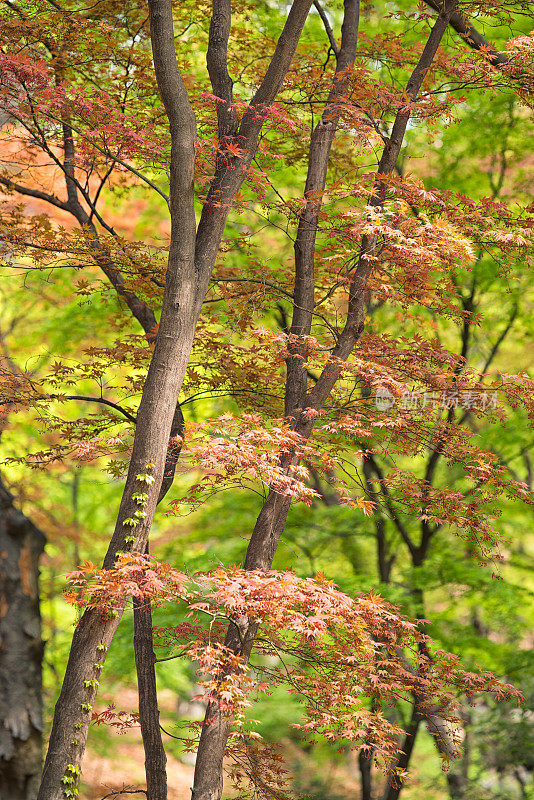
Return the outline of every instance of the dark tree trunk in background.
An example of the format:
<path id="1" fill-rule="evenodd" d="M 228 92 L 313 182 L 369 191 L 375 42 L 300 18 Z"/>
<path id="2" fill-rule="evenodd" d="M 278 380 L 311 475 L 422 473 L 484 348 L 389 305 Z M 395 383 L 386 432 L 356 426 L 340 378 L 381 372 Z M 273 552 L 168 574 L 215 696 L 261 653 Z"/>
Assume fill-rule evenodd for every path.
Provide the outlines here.
<path id="1" fill-rule="evenodd" d="M 361 750 L 358 756 L 358 761 L 360 773 L 361 785 L 361 800 L 372 800 L 372 774 L 371 776 L 372 761 L 372 757 L 366 757 Z"/>
<path id="2" fill-rule="evenodd" d="M 422 718 L 417 711 L 415 703 L 414 705 L 410 722 L 405 732 L 404 738 L 395 767 L 395 772 L 390 775 L 390 781 L 386 787 L 382 800 L 398 800 L 404 785 L 397 779 L 397 772 L 401 773 L 407 770 L 410 762 L 419 728 Z"/>
<path id="3" fill-rule="evenodd" d="M 45 544 L 45 536 L 27 517 L 14 507 L 12 495 L 7 491 L 0 478 L 0 800 L 35 800 L 39 786 L 42 763 L 42 684 L 41 671 L 43 651 L 38 586 L 38 563 Z"/>

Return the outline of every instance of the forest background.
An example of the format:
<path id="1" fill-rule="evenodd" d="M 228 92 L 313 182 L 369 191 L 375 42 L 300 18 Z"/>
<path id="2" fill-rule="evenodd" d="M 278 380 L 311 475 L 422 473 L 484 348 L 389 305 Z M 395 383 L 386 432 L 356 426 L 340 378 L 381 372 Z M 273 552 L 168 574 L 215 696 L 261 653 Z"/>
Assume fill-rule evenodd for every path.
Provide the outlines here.
<path id="1" fill-rule="evenodd" d="M 227 756 L 227 796 L 280 796 L 286 791 L 312 798 L 527 798 L 533 796 L 532 550 L 532 233 L 532 16 L 527 3 L 451 3 L 438 14 L 434 3 L 335 3 L 304 10 L 293 54 L 275 48 L 290 12 L 285 4 L 246 2 L 234 5 L 227 60 L 220 60 L 229 20 L 227 3 L 177 3 L 173 10 L 176 56 L 197 122 L 195 213 L 230 211 L 212 274 L 208 275 L 188 368 L 173 420 L 160 504 L 150 533 L 150 552 L 188 576 L 214 574 L 225 599 L 212 621 L 252 614 L 249 586 L 239 571 L 253 530 L 272 496 L 288 516 L 272 565 L 281 584 L 282 622 L 268 602 L 258 613 L 273 638 L 259 641 L 251 663 L 262 690 L 249 709 L 243 709 L 239 680 L 227 697 L 229 710 L 242 715 L 243 740 Z M 40 750 L 48 736 L 88 578 L 98 581 L 132 448 L 136 417 L 157 330 L 171 232 L 167 197 L 173 165 L 168 124 L 155 84 L 146 5 L 133 3 L 62 4 L 54 2 L 4 3 L 2 61 L 2 302 L 0 321 L 2 368 L 2 514 L 1 791 L 11 800 L 35 797 L 40 778 Z M 115 587 L 106 586 L 105 614 L 121 618 L 121 592 L 137 594 L 139 617 L 152 597 L 158 692 L 171 798 L 187 797 L 194 778 L 187 721 L 203 719 L 200 679 L 222 666 L 199 649 L 206 623 L 188 629 L 183 597 L 162 568 L 125 559 Z M 420 660 L 431 652 L 443 687 L 449 688 L 440 649 L 458 655 L 465 670 L 486 670 L 522 691 L 525 703 L 469 694 L 476 685 L 459 678 L 453 690 L 464 701 L 456 723 L 444 698 L 431 707 L 419 699 L 398 644 L 377 685 L 363 669 L 361 701 L 333 691 L 350 671 L 350 639 L 323 604 L 331 580 L 347 598 L 360 598 L 368 618 L 392 614 L 377 595 L 423 626 L 436 645 L 418 641 Z M 129 603 L 111 643 L 86 714 L 93 717 L 81 781 L 73 768 L 60 788 L 91 798 L 145 786 L 136 686 L 142 646 L 134 653 L 133 613 Z M 311 637 L 334 636 L 312 669 L 297 629 L 286 630 L 296 602 Z M 421 91 L 413 83 L 436 19 L 444 19 L 440 48 L 421 72 Z M 287 774 L 279 774 L 276 753 L 266 750 L 259 770 L 250 730 L 280 747 Z M 254 152 L 242 129 L 259 91 L 272 92 L 248 124 L 259 127 Z M 332 368 L 339 370 L 322 401 L 298 419 L 304 396 L 315 398 Z M 142 502 L 122 533 L 126 554 L 144 515 Z M 241 175 L 232 209 L 215 194 Z M 358 332 L 340 356 L 356 297 Z M 391 629 L 365 619 L 375 641 L 387 640 Z M 286 58 L 275 92 L 264 80 Z M 188 606 L 212 596 L 201 580 Z M 397 752 L 390 755 L 385 721 L 395 727 Z M 142 469 L 149 489 L 156 466 L 146 458 Z M 197 648 L 178 658 L 185 631 Z M 392 616 L 395 637 L 412 635 Z M 66 575 L 86 564 L 71 580 L 70 598 L 65 596 Z M 390 756 L 382 773 L 369 757 Z M 353 713 L 361 729 L 341 728 Z M 406 785 L 394 777 L 408 767 Z M 393 127 L 406 127 L 398 142 Z"/>

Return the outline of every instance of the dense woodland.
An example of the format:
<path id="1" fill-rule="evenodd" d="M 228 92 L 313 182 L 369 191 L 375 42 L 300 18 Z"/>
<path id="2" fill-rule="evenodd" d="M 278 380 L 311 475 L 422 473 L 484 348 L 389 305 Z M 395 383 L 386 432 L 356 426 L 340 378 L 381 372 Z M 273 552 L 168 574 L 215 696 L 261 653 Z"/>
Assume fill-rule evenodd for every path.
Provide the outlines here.
<path id="1" fill-rule="evenodd" d="M 532 650 L 534 420 L 533 156 L 534 24 L 528 0 L 292 0 L 3 0 L 0 57 L 0 800 L 65 800 L 147 796 L 148 800 L 291 800 L 509 800 L 534 798 L 534 669 Z"/>

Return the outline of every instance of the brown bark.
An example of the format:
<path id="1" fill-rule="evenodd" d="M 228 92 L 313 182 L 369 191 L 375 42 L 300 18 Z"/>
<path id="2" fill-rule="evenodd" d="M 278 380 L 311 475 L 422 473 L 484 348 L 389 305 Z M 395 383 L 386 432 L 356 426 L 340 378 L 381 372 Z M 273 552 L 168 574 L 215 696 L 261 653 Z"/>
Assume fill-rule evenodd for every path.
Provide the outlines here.
<path id="1" fill-rule="evenodd" d="M 458 755 L 458 748 L 453 735 L 450 724 L 437 712 L 427 709 L 421 710 L 419 697 L 414 697 L 411 719 L 406 730 L 398 758 L 390 774 L 388 783 L 385 789 L 382 800 L 397 800 L 405 785 L 396 777 L 408 769 L 412 756 L 417 736 L 422 722 L 426 723 L 429 733 L 433 736 L 438 752 L 449 762 Z"/>
<path id="2" fill-rule="evenodd" d="M 145 757 L 145 767 L 147 790 L 147 800 L 167 800 L 166 756 L 161 736 L 154 664 L 155 656 L 153 649 L 152 622 L 150 603 L 134 599 L 134 649 L 139 691 L 139 714 Z"/>
<path id="3" fill-rule="evenodd" d="M 367 494 L 376 505 L 374 515 L 374 521 L 376 534 L 377 570 L 380 582 L 385 584 L 389 583 L 392 569 L 396 559 L 396 552 L 390 552 L 386 532 L 386 519 L 382 513 L 379 495 L 374 486 L 372 468 L 369 458 L 364 455 L 362 462 L 362 470 Z"/>
<path id="4" fill-rule="evenodd" d="M 308 410 L 321 411 L 340 374 L 344 363 L 350 355 L 363 330 L 365 314 L 365 289 L 370 272 L 376 245 L 376 237 L 365 235 L 362 239 L 359 261 L 350 284 L 347 319 L 330 359 L 315 385 L 302 403 L 304 407 L 293 423 L 293 429 L 305 439 L 309 438 L 314 420 L 307 415 Z M 289 507 L 289 500 L 272 489 L 258 517 L 250 542 L 245 561 L 245 569 L 269 569 L 283 528 Z M 379 208 L 383 205 L 386 195 L 384 176 L 392 172 L 398 157 L 410 114 L 409 110 L 401 109 L 397 114 L 390 137 L 385 147 L 379 163 L 375 192 L 370 202 L 371 207 Z M 432 29 L 421 56 L 407 84 L 406 93 L 411 100 L 415 99 L 428 69 L 431 65 L 447 26 L 449 14 L 456 5 L 454 1 L 441 13 Z M 286 459 L 285 466 L 290 467 L 292 459 Z"/>
<path id="5" fill-rule="evenodd" d="M 169 259 L 160 325 L 138 413 L 135 437 L 128 475 L 114 535 L 104 562 L 106 568 L 112 567 L 117 551 L 130 549 L 124 540 L 131 529 L 123 526 L 123 519 L 133 516 L 136 507 L 131 495 L 142 487 L 148 495 L 147 516 L 135 529 L 135 550 L 144 551 L 162 482 L 173 416 L 188 360 L 196 324 L 196 316 L 190 312 L 195 306 L 195 221 L 193 188 L 196 126 L 194 117 L 175 59 L 171 7 L 163 0 L 155 0 L 149 5 L 156 76 L 169 121 L 171 135 L 170 200 L 172 226 Z M 84 751 L 90 719 L 86 704 L 92 704 L 97 690 L 85 682 L 99 676 L 94 664 L 104 661 L 102 649 L 109 646 L 121 615 L 109 619 L 98 610 L 87 609 L 76 629 L 62 689 L 57 706 L 38 800 L 60 800 L 63 794 L 61 781 L 69 764 L 78 766 Z M 150 486 L 139 480 L 136 475 L 149 473 L 154 480 Z"/>
<path id="6" fill-rule="evenodd" d="M 153 646 L 152 616 L 150 602 L 143 603 L 134 598 L 133 605 L 134 633 L 134 649 L 138 687 L 140 725 L 145 755 L 145 770 L 147 789 L 147 800 L 166 800 L 167 792 L 166 758 L 159 721 L 159 711 L 156 687 L 155 658 Z M 158 499 L 158 504 L 162 501 L 173 482 L 175 468 L 181 448 L 181 441 L 172 444 L 167 453 L 164 476 Z M 171 430 L 171 439 L 176 436 L 182 436 L 184 421 L 180 406 L 177 404 Z M 148 553 L 148 542 L 145 551 Z"/>
<path id="7" fill-rule="evenodd" d="M 307 386 L 307 376 L 304 337 L 310 334 L 313 319 L 315 284 L 315 247 L 320 209 L 325 188 L 330 155 L 340 116 L 347 86 L 347 72 L 354 60 L 357 46 L 359 15 L 359 2 L 346 2 L 342 30 L 341 48 L 338 49 L 335 74 L 328 98 L 320 120 L 312 131 L 309 149 L 308 165 L 304 196 L 306 206 L 300 215 L 294 249 L 295 273 L 292 322 L 288 339 L 289 356 L 286 361 L 287 372 L 285 398 L 285 417 L 295 419 L 294 411 L 304 402 Z"/>
<path id="8" fill-rule="evenodd" d="M 295 247 L 295 279 L 293 313 L 289 344 L 290 355 L 287 361 L 285 414 L 296 422 L 296 408 L 305 401 L 307 375 L 301 337 L 309 334 L 312 322 L 315 283 L 314 266 L 315 244 L 319 211 L 325 186 L 330 152 L 340 114 L 339 102 L 345 89 L 345 70 L 354 60 L 357 42 L 359 11 L 359 0 L 346 0 L 341 49 L 339 55 L 333 85 L 321 119 L 312 133 L 305 191 L 308 206 L 300 216 Z M 219 800 L 223 787 L 223 760 L 231 723 L 214 701 L 208 704 L 198 747 L 192 796 L 193 800 Z M 247 552 L 244 569 L 269 569 L 289 510 L 288 498 L 271 490 L 259 516 Z M 239 636 L 235 625 L 230 626 L 225 641 L 226 646 L 239 653 L 245 661 L 249 659 L 257 628 L 243 620 L 245 641 Z M 293 460 L 290 456 L 287 465 Z"/>
<path id="9" fill-rule="evenodd" d="M 358 756 L 358 758 L 361 782 L 361 800 L 372 800 L 372 776 L 371 772 L 372 762 L 372 757 L 366 757 L 361 750 Z"/>
<path id="10" fill-rule="evenodd" d="M 232 136 L 237 132 L 238 120 L 233 103 L 233 83 L 227 69 L 227 53 L 228 43 L 231 27 L 231 0 L 214 0 L 212 18 L 210 23 L 207 62 L 208 71 L 213 90 L 215 96 L 224 101 L 217 103 L 218 129 L 220 143 L 224 145 L 225 137 Z"/>
<path id="11" fill-rule="evenodd" d="M 469 21 L 467 16 L 458 12 L 453 12 L 450 17 L 450 26 L 457 32 L 470 48 L 480 51 L 484 51 L 490 63 L 495 67 L 499 68 L 508 63 L 509 59 L 505 54 L 494 49 L 491 45 L 485 38 Z M 440 3 L 436 0 L 425 0 L 430 7 L 439 12 L 440 8 Z"/>
<path id="12" fill-rule="evenodd" d="M 45 536 L 30 520 L 14 507 L 12 495 L 7 491 L 0 478 L 0 797 L 4 800 L 34 800 L 38 788 L 42 763 L 42 692 L 41 669 L 43 650 L 38 588 L 39 558 L 44 548 Z"/>

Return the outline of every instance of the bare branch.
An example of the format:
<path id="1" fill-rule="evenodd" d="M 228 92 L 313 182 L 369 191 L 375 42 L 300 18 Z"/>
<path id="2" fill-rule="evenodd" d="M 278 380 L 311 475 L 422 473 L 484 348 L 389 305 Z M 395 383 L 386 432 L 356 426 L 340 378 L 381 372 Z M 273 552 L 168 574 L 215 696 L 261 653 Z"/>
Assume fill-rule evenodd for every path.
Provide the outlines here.
<path id="1" fill-rule="evenodd" d="M 485 38 L 468 20 L 467 16 L 457 12 L 455 12 L 451 15 L 449 23 L 453 29 L 457 32 L 470 48 L 483 53 L 494 67 L 500 68 L 509 62 L 508 58 L 505 54 L 494 49 L 491 45 Z M 440 3 L 436 0 L 424 0 L 430 7 L 439 12 L 441 9 Z"/>
<path id="2" fill-rule="evenodd" d="M 133 423 L 136 424 L 136 417 L 126 410 L 117 404 L 104 398 L 74 395 L 66 395 L 50 394 L 47 398 L 57 400 L 77 400 L 102 404 L 110 407 L 116 410 Z"/>
<path id="3" fill-rule="evenodd" d="M 116 790 L 109 793 L 101 798 L 101 800 L 109 800 L 112 798 L 118 798 L 123 795 L 128 794 L 142 794 L 147 795 L 147 791 L 143 789 L 130 789 L 124 788 L 121 790 Z"/>
<path id="4" fill-rule="evenodd" d="M 27 187 L 17 183 L 3 176 L 0 176 L 0 183 L 10 190 L 15 191 L 23 195 L 35 198 L 47 202 L 61 210 L 70 211 L 69 204 L 61 200 L 54 195 L 38 190 Z"/>
<path id="5" fill-rule="evenodd" d="M 340 49 L 337 43 L 331 27 L 327 16 L 319 1 L 320 0 L 314 0 L 313 4 L 319 15 L 322 21 L 330 43 L 330 45 L 335 55 L 338 56 L 340 51 Z"/>

